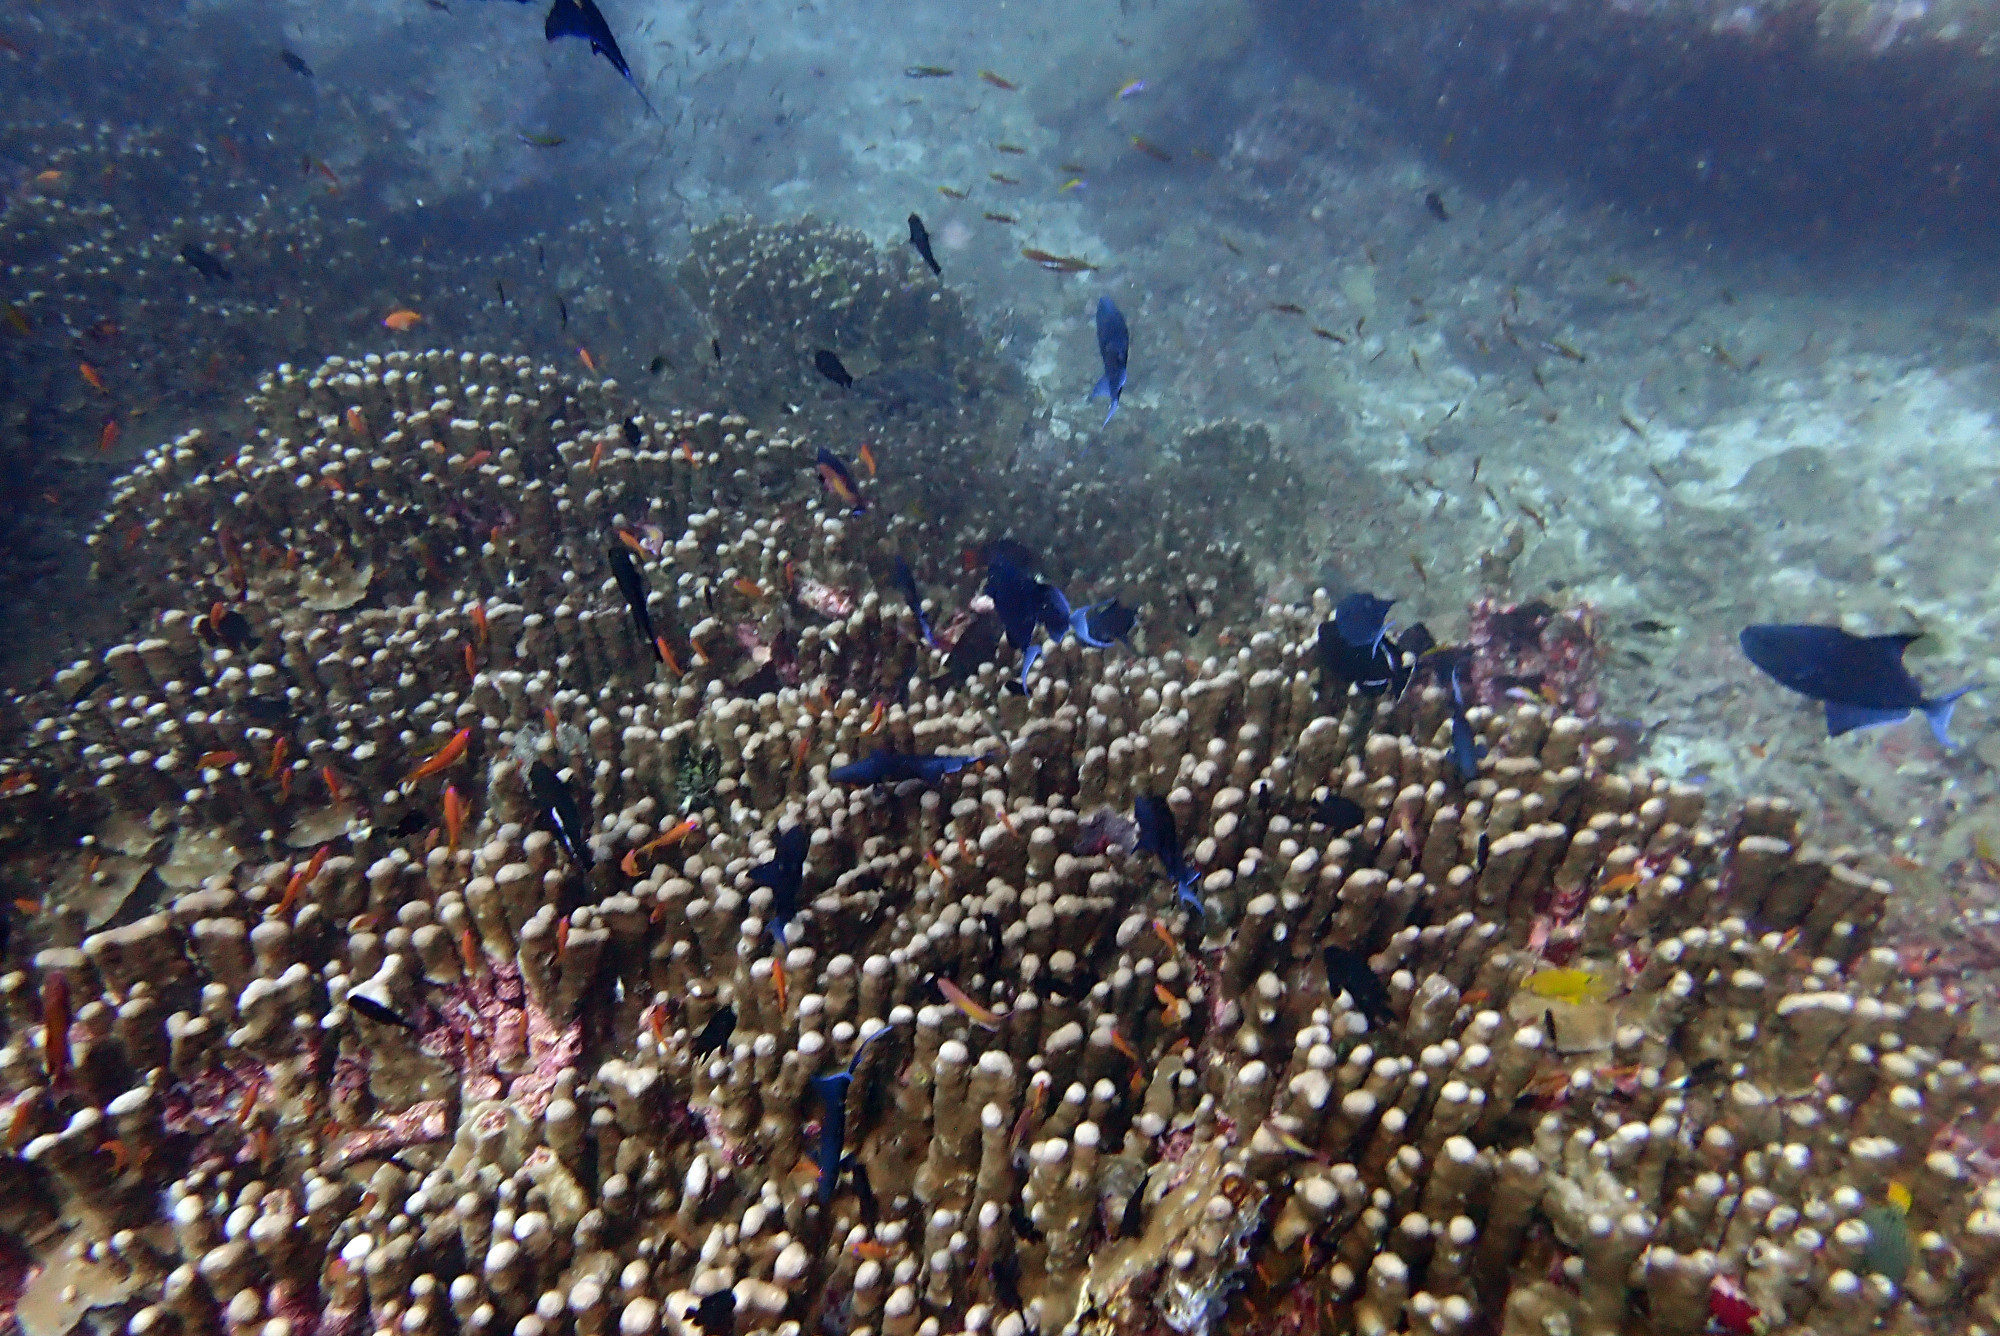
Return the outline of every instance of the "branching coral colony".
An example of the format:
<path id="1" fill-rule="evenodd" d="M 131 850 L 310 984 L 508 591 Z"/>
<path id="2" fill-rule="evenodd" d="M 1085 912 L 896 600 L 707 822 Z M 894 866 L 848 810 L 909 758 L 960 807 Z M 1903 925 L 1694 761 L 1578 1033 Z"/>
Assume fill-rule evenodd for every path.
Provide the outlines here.
<path id="1" fill-rule="evenodd" d="M 58 904 L 40 915 L 32 965 L 2 977 L 9 1233 L 139 1333 L 1262 1331 L 1655 1333 L 2000 1329 L 2000 1194 L 1985 1147 L 2000 1067 L 1938 984 L 1907 979 L 1873 937 L 1891 886 L 1799 841 L 1795 812 L 1763 801 L 1717 820 L 1697 792 L 1616 770 L 1579 719 L 1513 700 L 1469 711 L 1489 751 L 1467 784 L 1448 765 L 1451 701 L 1434 682 L 1393 701 L 1319 692 L 1313 638 L 1326 606 L 1243 612 L 1201 657 L 1055 646 L 1016 696 L 1014 659 L 948 672 L 883 574 L 898 551 L 954 554 L 925 577 L 943 625 L 979 588 L 956 558 L 998 515 L 838 515 L 817 497 L 812 443 L 706 415 L 623 422 L 617 390 L 501 358 L 430 353 L 279 372 L 252 405 L 263 429 L 220 463 L 193 438 L 155 450 L 122 484 L 96 540 L 100 568 L 151 612 L 146 632 L 19 701 L 2 805 L 51 867 L 119 855 L 107 830 L 147 830 L 166 907 L 100 931 Z M 1118 829 L 1140 793 L 1165 794 L 1200 878 L 1196 915 Z M 830 771 L 879 748 L 983 758 L 934 786 L 838 787 Z M 1245 587 L 1241 554 L 1215 547 L 1141 587 L 1222 599 Z M 1327 945 L 1361 953 L 1385 986 L 1392 1023 L 1374 1028 L 1318 963 Z M 608 543 L 634 554 L 660 645 L 643 643 L 604 557 Z M 764 869 L 788 829 L 810 831 L 796 905 L 779 904 Z M 1039 504 L 1082 533 L 1092 499 L 1048 488 Z M 576 848 L 550 819 L 552 781 L 581 815 Z M 1318 825 L 1334 794 L 1360 804 L 1359 827 Z M 807 580 L 845 600 L 829 617 L 795 597 Z"/>

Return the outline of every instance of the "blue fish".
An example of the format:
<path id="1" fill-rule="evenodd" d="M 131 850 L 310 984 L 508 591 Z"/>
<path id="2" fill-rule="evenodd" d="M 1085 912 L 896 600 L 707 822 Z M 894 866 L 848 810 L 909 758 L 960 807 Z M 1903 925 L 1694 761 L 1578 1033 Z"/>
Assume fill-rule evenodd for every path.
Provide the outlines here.
<path id="1" fill-rule="evenodd" d="M 1127 366 L 1129 354 L 1129 332 L 1124 318 L 1109 298 L 1100 297 L 1095 314 L 1096 335 L 1105 373 L 1091 392 L 1092 400 L 1103 395 L 1112 401 L 1105 420 L 1106 427 L 1117 411 L 1122 392 L 1127 382 Z"/>
<path id="2" fill-rule="evenodd" d="M 603 15 L 594 0 L 555 0 L 545 19 L 545 39 L 551 43 L 565 36 L 578 37 L 588 42 L 593 53 L 602 55 L 639 95 L 649 115 L 657 120 L 658 116 L 638 84 Z"/>
<path id="3" fill-rule="evenodd" d="M 897 585 L 908 601 L 917 622 L 921 634 L 926 644 L 936 647 L 937 643 L 931 627 L 923 609 L 921 592 L 913 573 L 905 560 L 899 554 L 895 559 L 895 578 Z"/>
<path id="4" fill-rule="evenodd" d="M 846 1116 L 846 1102 L 851 1083 L 862 1057 L 871 1043 L 891 1027 L 884 1025 L 874 1031 L 858 1046 L 844 1071 L 813 1077 L 811 1084 L 823 1107 L 819 1148 L 816 1158 L 819 1171 L 818 1200 L 822 1208 L 830 1203 L 840 1175 Z"/>
<path id="5" fill-rule="evenodd" d="M 1752 663 L 1785 687 L 1823 702 L 1829 735 L 1896 722 L 1915 710 L 1923 714 L 1939 744 L 1949 750 L 1948 726 L 1955 701 L 1981 684 L 1968 684 L 1937 698 L 1927 698 L 1902 662 L 1905 649 L 1920 636 L 1908 633 L 1859 638 L 1833 626 L 1768 624 L 1748 626 L 1739 636 L 1740 647 Z"/>
<path id="6" fill-rule="evenodd" d="M 1189 906 L 1194 913 L 1205 916 L 1205 908 L 1194 888 L 1199 879 L 1199 871 L 1188 864 L 1182 852 L 1180 838 L 1172 811 L 1164 799 L 1153 795 L 1143 794 L 1135 799 L 1135 817 L 1139 830 L 1138 847 L 1155 855 L 1175 885 L 1178 899 Z"/>
<path id="7" fill-rule="evenodd" d="M 1059 591 L 1035 578 L 1012 561 L 995 555 L 989 564 L 986 592 L 994 600 L 995 610 L 1010 643 L 1024 656 L 1019 682 L 1024 692 L 1031 667 L 1042 651 L 1042 631 L 1058 639 L 1071 629 L 1069 606 Z"/>
<path id="8" fill-rule="evenodd" d="M 773 859 L 751 869 L 749 875 L 754 882 L 770 889 L 774 894 L 769 929 L 782 947 L 784 929 L 796 911 L 805 862 L 810 842 L 810 833 L 804 826 L 798 825 L 780 831 L 776 839 Z"/>
<path id="9" fill-rule="evenodd" d="M 1380 598 L 1365 592 L 1357 592 L 1345 596 L 1335 608 L 1334 621 L 1336 632 L 1344 643 L 1355 648 L 1366 647 L 1372 651 L 1379 647 L 1391 628 L 1386 615 L 1397 600 Z"/>
<path id="10" fill-rule="evenodd" d="M 1450 674 L 1450 688 L 1453 700 L 1451 720 L 1451 758 L 1453 767 L 1463 782 L 1469 782 L 1477 776 L 1478 761 L 1487 754 L 1487 747 L 1478 743 L 1476 735 L 1466 716 L 1458 671 L 1455 665 Z"/>
<path id="11" fill-rule="evenodd" d="M 898 783 L 915 780 L 933 786 L 942 779 L 984 759 L 984 755 L 963 755 L 941 754 L 922 756 L 885 749 L 853 763 L 833 770 L 828 777 L 835 782 L 866 786 L 882 783 Z"/>
<path id="12" fill-rule="evenodd" d="M 1071 625 L 1080 642 L 1091 648 L 1104 649 L 1121 640 L 1130 645 L 1130 634 L 1136 623 L 1136 612 L 1114 598 L 1090 605 L 1072 614 Z"/>

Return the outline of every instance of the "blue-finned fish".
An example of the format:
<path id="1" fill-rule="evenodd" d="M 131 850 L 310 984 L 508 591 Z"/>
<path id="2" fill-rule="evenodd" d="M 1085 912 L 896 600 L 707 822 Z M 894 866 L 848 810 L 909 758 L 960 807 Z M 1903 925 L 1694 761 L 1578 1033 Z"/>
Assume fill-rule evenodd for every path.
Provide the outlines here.
<path id="1" fill-rule="evenodd" d="M 1126 382 L 1129 353 L 1129 332 L 1125 319 L 1109 298 L 1100 297 L 1095 312 L 1095 325 L 1098 345 L 1105 373 L 1090 393 L 1092 399 L 1102 396 L 1108 397 L 1112 403 L 1105 420 L 1106 427 L 1117 411 Z"/>
<path id="2" fill-rule="evenodd" d="M 1752 663 L 1785 687 L 1823 702 L 1829 736 L 1896 722 L 1913 711 L 1923 713 L 1938 743 L 1949 750 L 1948 726 L 1955 701 L 1981 684 L 1969 684 L 1938 697 L 1927 697 L 1903 663 L 1904 651 L 1921 636 L 1907 633 L 1867 637 L 1855 636 L 1835 626 L 1767 624 L 1748 626 L 1738 637 L 1742 649 Z"/>

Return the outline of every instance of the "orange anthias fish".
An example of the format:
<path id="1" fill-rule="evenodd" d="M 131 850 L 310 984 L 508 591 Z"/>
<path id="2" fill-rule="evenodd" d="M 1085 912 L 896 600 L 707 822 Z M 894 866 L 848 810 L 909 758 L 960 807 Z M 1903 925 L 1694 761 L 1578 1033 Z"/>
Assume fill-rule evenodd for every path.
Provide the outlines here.
<path id="1" fill-rule="evenodd" d="M 639 861 L 641 857 L 679 842 L 700 827 L 699 819 L 694 816 L 689 816 L 658 837 L 627 852 L 620 864 L 621 870 L 628 876 L 636 878 L 640 876 Z"/>
<path id="2" fill-rule="evenodd" d="M 772 975 L 778 1007 L 781 1014 L 787 1009 L 787 982 L 786 973 L 781 960 L 775 954 L 772 958 Z"/>
<path id="3" fill-rule="evenodd" d="M 281 737 L 276 740 L 273 747 L 267 771 L 267 778 L 276 779 L 282 771 L 289 749 L 288 739 Z"/>
<path id="4" fill-rule="evenodd" d="M 292 875 L 280 900 L 271 912 L 270 917 L 282 917 L 295 906 L 304 888 L 316 877 L 330 855 L 332 845 L 328 844 L 317 849 L 307 866 L 297 871 Z"/>
<path id="5" fill-rule="evenodd" d="M 347 793 L 331 765 L 321 767 L 321 776 L 327 787 L 330 797 L 336 802 L 344 801 Z"/>
<path id="6" fill-rule="evenodd" d="M 235 764 L 239 758 L 237 753 L 231 750 L 218 750 L 205 753 L 200 757 L 197 763 L 200 768 L 212 768 L 221 769 Z"/>
<path id="7" fill-rule="evenodd" d="M 119 424 L 114 418 L 105 422 L 100 435 L 99 448 L 101 453 L 108 453 L 116 443 L 120 431 Z"/>
<path id="8" fill-rule="evenodd" d="M 593 373 L 597 373 L 597 367 L 591 355 L 586 347 L 579 346 L 578 354 L 586 369 Z"/>
<path id="9" fill-rule="evenodd" d="M 859 452 L 859 458 L 868 471 L 870 478 L 875 478 L 878 473 L 877 463 L 869 443 L 865 442 L 861 446 Z"/>
<path id="10" fill-rule="evenodd" d="M 741 577 L 732 584 L 735 590 L 748 598 L 756 599 L 764 597 L 764 590 L 756 581 L 747 577 Z"/>
<path id="11" fill-rule="evenodd" d="M 382 321 L 383 325 L 397 332 L 404 332 L 421 322 L 423 318 L 418 312 L 405 308 L 391 311 Z"/>
<path id="12" fill-rule="evenodd" d="M 460 730 L 439 750 L 416 767 L 403 782 L 407 786 L 443 772 L 464 757 L 469 746 L 472 729 L 467 727 Z"/>
<path id="13" fill-rule="evenodd" d="M 952 981 L 940 976 L 935 981 L 938 991 L 971 1020 L 985 1029 L 996 1031 L 1001 1028 L 1000 1018 L 996 1013 L 975 1001 Z"/>
<path id="14" fill-rule="evenodd" d="M 44 981 L 42 992 L 44 1024 L 44 1061 L 51 1088 L 59 1089 L 66 1086 L 71 1063 L 69 1032 L 72 1019 L 70 990 L 67 977 L 60 973 L 51 973 Z"/>
<path id="15" fill-rule="evenodd" d="M 357 435 L 367 438 L 371 437 L 369 425 L 365 416 L 358 407 L 349 407 L 346 413 L 346 421 L 349 428 Z"/>
<path id="16" fill-rule="evenodd" d="M 78 363 L 79 373 L 86 383 L 101 394 L 109 392 L 100 374 L 87 362 Z"/>
<path id="17" fill-rule="evenodd" d="M 465 807 L 462 799 L 454 786 L 447 784 L 444 795 L 444 814 L 449 853 L 455 856 L 459 846 L 465 813 Z"/>
<path id="18" fill-rule="evenodd" d="M 980 79 L 991 86 L 1007 91 L 1017 91 L 1019 86 L 990 70 L 982 69 L 977 73 Z"/>
<path id="19" fill-rule="evenodd" d="M 480 645 L 485 646 L 489 639 L 489 631 L 487 619 L 483 604 L 475 603 L 471 605 L 471 619 L 474 625 Z"/>

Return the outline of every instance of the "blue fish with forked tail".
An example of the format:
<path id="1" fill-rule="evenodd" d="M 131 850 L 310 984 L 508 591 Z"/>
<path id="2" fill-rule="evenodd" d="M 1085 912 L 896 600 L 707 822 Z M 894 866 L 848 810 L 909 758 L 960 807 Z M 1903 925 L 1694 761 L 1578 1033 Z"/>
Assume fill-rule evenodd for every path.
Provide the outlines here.
<path id="1" fill-rule="evenodd" d="M 1949 750 L 1948 726 L 1955 701 L 1981 684 L 1971 684 L 1929 699 L 1902 662 L 1905 651 L 1920 635 L 1896 634 L 1868 637 L 1855 636 L 1835 626 L 1766 624 L 1749 626 L 1740 633 L 1739 644 L 1751 662 L 1783 686 L 1823 702 L 1830 736 L 1898 721 L 1913 711 L 1922 712 L 1939 744 Z"/>
<path id="2" fill-rule="evenodd" d="M 1105 373 L 1091 392 L 1091 398 L 1108 397 L 1112 403 L 1105 420 L 1106 427 L 1117 411 L 1122 393 L 1126 385 L 1129 353 L 1129 332 L 1124 317 L 1110 299 L 1101 297 L 1096 307 L 1095 322 L 1097 339 Z"/>

